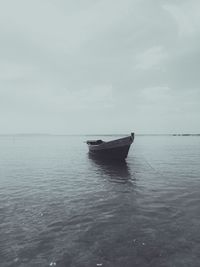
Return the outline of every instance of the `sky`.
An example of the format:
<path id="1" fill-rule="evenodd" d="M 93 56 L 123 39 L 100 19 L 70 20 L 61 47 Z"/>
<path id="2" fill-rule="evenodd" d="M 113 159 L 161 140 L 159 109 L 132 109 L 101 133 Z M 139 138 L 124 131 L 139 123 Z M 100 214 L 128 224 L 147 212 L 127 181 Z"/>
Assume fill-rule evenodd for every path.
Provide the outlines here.
<path id="1" fill-rule="evenodd" d="M 135 132 L 140 134 L 189 133 L 200 133 L 200 1 L 196 0 L 72 0 L 0 0 L 0 134 L 31 133 L 72 134 L 114 134 Z"/>

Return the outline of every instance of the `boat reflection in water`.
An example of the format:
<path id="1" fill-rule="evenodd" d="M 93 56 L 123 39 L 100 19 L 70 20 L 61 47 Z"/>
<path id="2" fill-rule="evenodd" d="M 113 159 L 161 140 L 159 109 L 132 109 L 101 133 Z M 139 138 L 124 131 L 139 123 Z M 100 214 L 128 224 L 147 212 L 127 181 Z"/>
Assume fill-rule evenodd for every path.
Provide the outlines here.
<path id="1" fill-rule="evenodd" d="M 99 172 L 100 175 L 104 177 L 106 176 L 107 177 L 112 181 L 118 183 L 126 183 L 129 181 L 134 180 L 132 176 L 128 165 L 126 161 L 124 159 L 123 161 L 109 160 L 98 159 L 90 153 L 88 153 L 88 157 L 90 161 L 94 164 L 97 172 Z"/>

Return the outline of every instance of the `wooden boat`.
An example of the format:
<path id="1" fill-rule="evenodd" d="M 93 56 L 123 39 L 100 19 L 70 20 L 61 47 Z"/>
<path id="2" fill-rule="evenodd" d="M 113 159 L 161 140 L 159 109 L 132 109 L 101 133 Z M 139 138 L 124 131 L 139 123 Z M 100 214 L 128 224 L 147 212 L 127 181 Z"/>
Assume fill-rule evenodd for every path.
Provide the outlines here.
<path id="1" fill-rule="evenodd" d="M 123 160 L 127 157 L 129 150 L 130 147 L 134 140 L 134 133 L 131 133 L 131 135 L 127 137 L 122 138 L 106 142 L 101 140 L 88 140 L 87 142 L 89 150 L 89 153 L 93 156 L 103 159 L 119 160 Z"/>

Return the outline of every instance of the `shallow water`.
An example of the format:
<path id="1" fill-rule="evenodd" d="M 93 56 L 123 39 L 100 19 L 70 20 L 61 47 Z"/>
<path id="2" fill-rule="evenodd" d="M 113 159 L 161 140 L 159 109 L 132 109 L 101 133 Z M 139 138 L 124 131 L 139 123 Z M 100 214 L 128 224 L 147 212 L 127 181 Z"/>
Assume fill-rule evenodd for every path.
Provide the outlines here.
<path id="1" fill-rule="evenodd" d="M 122 164 L 104 163 L 91 159 L 88 155 L 84 137 L 54 136 L 1 136 L 0 141 L 0 266 L 20 266 L 24 267 L 41 266 L 67 266 L 78 267 L 103 266 L 107 267 L 136 266 L 176 266 L 199 266 L 200 258 L 200 235 L 199 231 L 200 213 L 200 137 L 159 136 L 136 136 L 135 141 L 131 148 L 126 163 Z"/>

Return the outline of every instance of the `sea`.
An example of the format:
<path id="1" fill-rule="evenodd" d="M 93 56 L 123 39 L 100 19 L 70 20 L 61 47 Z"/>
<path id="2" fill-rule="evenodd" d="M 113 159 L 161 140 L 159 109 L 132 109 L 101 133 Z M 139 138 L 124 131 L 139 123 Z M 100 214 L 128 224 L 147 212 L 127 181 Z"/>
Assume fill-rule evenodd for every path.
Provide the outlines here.
<path id="1" fill-rule="evenodd" d="M 89 156 L 85 140 L 100 138 L 106 140 L 116 139 L 116 136 L 72 136 L 40 135 L 22 135 L 8 136 L 0 136 L 0 267 L 46 267 L 50 266 L 65 267 L 174 267 L 200 267 L 200 136 L 136 136 L 125 163 L 99 162 Z"/>

